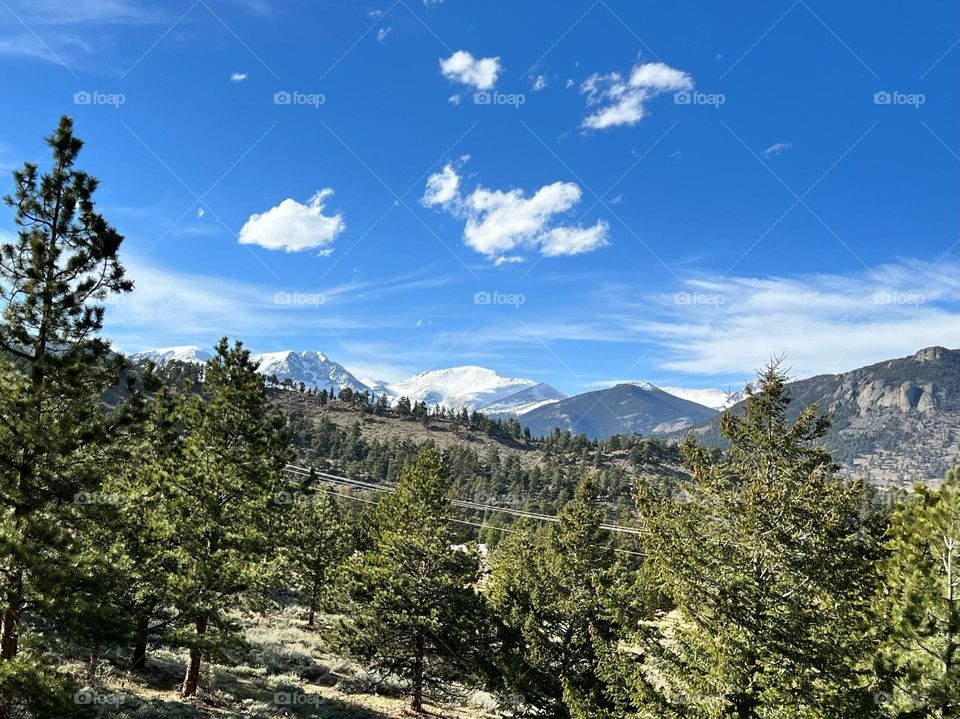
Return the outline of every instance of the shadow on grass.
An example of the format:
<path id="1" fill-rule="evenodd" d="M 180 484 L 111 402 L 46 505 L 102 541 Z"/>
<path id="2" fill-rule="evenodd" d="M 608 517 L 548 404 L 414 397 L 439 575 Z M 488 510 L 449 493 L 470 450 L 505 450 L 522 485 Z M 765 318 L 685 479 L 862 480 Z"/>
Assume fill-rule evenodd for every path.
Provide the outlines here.
<path id="1" fill-rule="evenodd" d="M 280 677 L 257 673 L 242 674 L 246 668 L 215 667 L 204 676 L 199 697 L 195 700 L 183 700 L 178 695 L 182 672 L 171 662 L 159 661 L 142 673 L 124 675 L 122 683 L 125 695 L 122 702 L 100 708 L 98 716 L 104 719 L 278 719 L 389 719 L 390 715 L 368 708 L 344 698 L 325 696 L 315 691 L 318 686 L 331 686 L 333 677 L 326 674 L 315 684 L 298 684 Z"/>

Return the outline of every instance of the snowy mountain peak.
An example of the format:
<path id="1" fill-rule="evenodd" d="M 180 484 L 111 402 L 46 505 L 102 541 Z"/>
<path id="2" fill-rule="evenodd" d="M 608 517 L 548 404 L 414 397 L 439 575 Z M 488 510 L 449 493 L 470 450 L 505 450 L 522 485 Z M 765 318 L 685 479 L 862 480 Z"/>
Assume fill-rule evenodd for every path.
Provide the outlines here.
<path id="1" fill-rule="evenodd" d="M 331 360 L 322 352 L 286 350 L 255 355 L 252 359 L 259 363 L 258 372 L 268 376 L 275 376 L 281 381 L 288 379 L 297 383 L 302 382 L 308 387 L 319 389 L 333 389 L 338 393 L 346 387 L 359 392 L 367 391 L 368 387 L 357 379 L 341 365 Z"/>
<path id="2" fill-rule="evenodd" d="M 406 396 L 412 400 L 421 401 L 430 406 L 441 405 L 449 409 L 458 410 L 464 408 L 473 411 L 538 384 L 533 379 L 502 377 L 493 370 L 477 366 L 467 365 L 418 373 L 407 379 L 389 386 L 390 393 L 396 397 Z"/>
<path id="3" fill-rule="evenodd" d="M 666 391 L 661 388 L 648 382 L 642 381 L 637 381 L 628 383 L 645 390 L 652 391 L 656 390 L 661 391 Z"/>
<path id="4" fill-rule="evenodd" d="M 491 416 L 508 415 L 521 416 L 540 407 L 560 401 L 568 397 L 547 383 L 539 383 L 482 406 L 479 411 Z"/>
<path id="5" fill-rule="evenodd" d="M 691 401 L 716 410 L 722 411 L 734 405 L 744 397 L 742 392 L 731 394 L 718 389 L 710 388 L 693 388 L 661 387 L 662 390 L 677 397 Z"/>
<path id="6" fill-rule="evenodd" d="M 136 353 L 130 357 L 135 361 L 140 362 L 151 361 L 157 364 L 174 361 L 198 364 L 202 364 L 208 361 L 213 355 L 197 346 L 187 345 L 147 350 Z"/>
<path id="7" fill-rule="evenodd" d="M 715 388 L 692 388 L 659 386 L 643 381 L 633 381 L 625 383 L 648 391 L 663 392 L 685 400 L 691 401 L 714 410 L 721 411 L 730 407 L 742 398 L 739 393 L 731 394 Z"/>

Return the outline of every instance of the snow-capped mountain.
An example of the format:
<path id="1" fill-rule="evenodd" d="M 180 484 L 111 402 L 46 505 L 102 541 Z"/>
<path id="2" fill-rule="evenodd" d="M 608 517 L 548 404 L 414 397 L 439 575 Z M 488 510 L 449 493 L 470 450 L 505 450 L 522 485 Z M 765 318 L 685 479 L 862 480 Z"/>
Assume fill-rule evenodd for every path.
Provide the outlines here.
<path id="1" fill-rule="evenodd" d="M 423 372 L 389 386 L 390 395 L 394 397 L 405 396 L 412 400 L 422 401 L 431 407 L 438 404 L 450 409 L 458 410 L 464 407 L 470 411 L 479 410 L 539 384 L 532 379 L 502 377 L 492 370 L 475 366 L 462 366 L 445 369 Z"/>
<path id="2" fill-rule="evenodd" d="M 181 346 L 148 350 L 136 353 L 130 357 L 133 361 L 139 362 L 152 361 L 157 364 L 174 361 L 201 364 L 206 362 L 211 358 L 211 354 L 197 346 Z"/>
<path id="3" fill-rule="evenodd" d="M 545 383 L 540 383 L 480 407 L 480 411 L 489 416 L 508 415 L 521 416 L 540 407 L 566 399 L 566 395 Z"/>
<path id="4" fill-rule="evenodd" d="M 357 379 L 341 365 L 331 360 L 324 353 L 313 351 L 304 351 L 298 352 L 288 350 L 256 355 L 251 359 L 259 362 L 259 373 L 269 376 L 275 376 L 280 380 L 289 379 L 295 382 L 302 382 L 308 387 L 312 387 L 318 390 L 333 388 L 338 394 L 345 387 L 362 392 L 369 389 L 366 385 Z"/>
<path id="5" fill-rule="evenodd" d="M 670 387 L 663 386 L 658 389 L 680 398 L 697 403 L 715 410 L 722 411 L 732 406 L 742 399 L 742 392 L 730 393 L 715 388 L 692 388 Z"/>
<path id="6" fill-rule="evenodd" d="M 361 383 L 371 390 L 372 393 L 377 397 L 385 395 L 392 400 L 395 396 L 389 384 L 386 380 L 380 380 L 364 377 L 360 379 Z"/>

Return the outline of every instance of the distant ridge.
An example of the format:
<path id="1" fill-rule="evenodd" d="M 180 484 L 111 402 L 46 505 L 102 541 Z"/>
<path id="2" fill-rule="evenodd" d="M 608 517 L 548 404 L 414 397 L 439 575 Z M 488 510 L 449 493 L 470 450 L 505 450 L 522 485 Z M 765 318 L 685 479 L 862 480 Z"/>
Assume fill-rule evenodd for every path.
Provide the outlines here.
<path id="1" fill-rule="evenodd" d="M 787 415 L 794 419 L 806 406 L 817 402 L 822 412 L 830 415 L 833 423 L 826 438 L 826 445 L 846 474 L 864 477 L 875 484 L 907 487 L 919 481 L 936 484 L 950 467 L 960 464 L 960 351 L 937 346 L 923 349 L 910 356 L 889 360 L 841 373 L 820 375 L 790 383 L 788 387 L 792 400 Z M 716 446 L 721 444 L 715 417 L 692 429 L 702 442 Z M 734 406 L 731 411 L 740 412 L 741 403 Z M 676 433 L 671 436 L 677 440 L 684 433 Z"/>

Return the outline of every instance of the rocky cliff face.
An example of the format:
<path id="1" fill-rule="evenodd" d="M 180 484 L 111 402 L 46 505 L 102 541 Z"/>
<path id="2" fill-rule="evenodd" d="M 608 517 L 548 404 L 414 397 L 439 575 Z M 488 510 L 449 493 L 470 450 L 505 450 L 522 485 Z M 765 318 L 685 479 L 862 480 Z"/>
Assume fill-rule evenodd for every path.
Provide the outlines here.
<path id="1" fill-rule="evenodd" d="M 960 351 L 930 346 L 909 357 L 891 360 L 835 375 L 821 375 L 789 384 L 793 400 L 791 411 L 794 416 L 814 401 L 834 422 L 825 442 L 846 474 L 863 476 L 880 485 L 909 486 L 919 481 L 935 484 L 947 469 L 960 463 Z M 721 443 L 716 431 L 716 420 L 699 425 L 695 430 L 705 443 Z"/>

